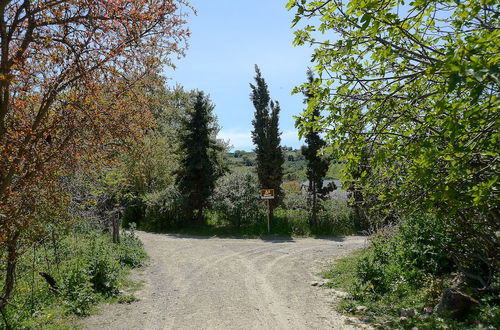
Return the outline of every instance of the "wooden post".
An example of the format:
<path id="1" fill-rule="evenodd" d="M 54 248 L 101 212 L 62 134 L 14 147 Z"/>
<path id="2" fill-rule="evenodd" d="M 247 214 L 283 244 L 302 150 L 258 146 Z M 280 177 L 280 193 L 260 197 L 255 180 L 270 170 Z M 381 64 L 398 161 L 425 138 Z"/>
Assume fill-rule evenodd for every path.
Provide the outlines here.
<path id="1" fill-rule="evenodd" d="M 112 215 L 112 231 L 113 243 L 117 243 L 116 244 L 120 243 L 119 231 L 120 221 L 120 212 L 116 212 L 116 213 Z"/>
<path id="2" fill-rule="evenodd" d="M 270 232 L 270 225 L 272 214 L 271 206 L 270 203 L 270 199 L 274 199 L 274 189 L 261 189 L 260 191 L 260 195 L 261 199 L 267 199 L 268 214 L 267 215 L 267 221 L 268 235 Z"/>
<path id="3" fill-rule="evenodd" d="M 268 229 L 268 234 L 270 234 L 270 228 L 271 212 L 270 199 L 267 199 L 268 213 L 267 225 Z"/>

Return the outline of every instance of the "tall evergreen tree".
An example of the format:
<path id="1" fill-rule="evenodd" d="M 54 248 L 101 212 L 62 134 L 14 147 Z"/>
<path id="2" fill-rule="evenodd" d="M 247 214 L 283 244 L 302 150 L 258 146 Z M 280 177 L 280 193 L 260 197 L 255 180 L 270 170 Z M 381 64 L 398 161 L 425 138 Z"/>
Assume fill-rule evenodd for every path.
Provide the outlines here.
<path id="1" fill-rule="evenodd" d="M 326 194 L 328 193 L 327 189 L 323 187 L 323 181 L 329 166 L 329 160 L 319 154 L 320 150 L 327 144 L 321 137 L 313 125 L 314 121 L 320 117 L 320 108 L 316 105 L 309 114 L 307 124 L 305 127 L 305 141 L 307 145 L 302 147 L 301 151 L 305 158 L 307 163 L 306 173 L 308 180 L 308 202 L 310 210 L 310 225 L 314 227 L 317 225 L 317 215 L 320 205 L 320 201 L 325 198 Z M 305 104 L 309 104 L 314 95 L 310 89 L 306 89 L 303 93 L 305 97 L 304 102 Z M 314 79 L 311 69 L 307 73 L 309 86 L 312 86 Z"/>
<path id="2" fill-rule="evenodd" d="M 261 188 L 275 189 L 275 199 L 270 202 L 272 216 L 274 210 L 283 200 L 284 194 L 280 187 L 283 180 L 283 170 L 284 158 L 280 144 L 281 141 L 279 129 L 279 117 L 280 107 L 278 102 L 272 101 L 269 94 L 268 87 L 257 65 L 255 67 L 256 74 L 255 79 L 255 85 L 250 84 L 251 90 L 250 98 L 255 108 L 255 117 L 252 122 L 254 129 L 252 132 L 252 138 L 255 145 L 257 172 L 259 183 Z"/>
<path id="3" fill-rule="evenodd" d="M 193 108 L 183 123 L 183 127 L 180 147 L 182 156 L 180 169 L 177 172 L 177 185 L 184 198 L 184 215 L 187 220 L 201 222 L 203 221 L 203 212 L 208 205 L 209 198 L 212 194 L 215 187 L 216 180 L 224 174 L 227 170 L 223 158 L 224 146 L 216 138 L 219 128 L 216 121 L 216 117 L 212 113 L 214 106 L 203 92 L 199 91 L 196 95 Z"/>

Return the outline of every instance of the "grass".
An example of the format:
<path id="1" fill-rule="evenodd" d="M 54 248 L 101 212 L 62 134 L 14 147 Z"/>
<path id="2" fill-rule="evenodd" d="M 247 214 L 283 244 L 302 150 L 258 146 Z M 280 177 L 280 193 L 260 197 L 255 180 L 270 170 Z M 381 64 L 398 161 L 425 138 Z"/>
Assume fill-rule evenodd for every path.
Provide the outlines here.
<path id="1" fill-rule="evenodd" d="M 321 273 L 321 276 L 326 279 L 329 279 L 329 282 L 325 286 L 333 288 L 336 287 L 344 289 L 350 288 L 354 286 L 356 282 L 356 273 L 355 271 L 357 262 L 362 254 L 363 250 L 355 252 L 348 257 L 337 260 L 334 266 L 328 270 Z"/>
<path id="2" fill-rule="evenodd" d="M 347 204 L 346 200 L 329 199 L 322 203 L 322 209 L 318 214 L 318 226 L 312 229 L 309 223 L 309 213 L 307 209 L 307 201 L 301 190 L 300 182 L 293 181 L 282 184 L 286 195 L 283 206 L 275 209 L 273 218 L 271 220 L 271 230 L 268 234 L 267 221 L 267 209 L 264 202 L 256 212 L 254 208 L 247 210 L 249 214 L 256 214 L 255 219 L 246 219 L 238 228 L 235 224 L 237 219 L 226 219 L 232 215 L 226 215 L 213 210 L 205 212 L 205 222 L 196 224 L 182 223 L 176 225 L 174 221 L 169 221 L 168 214 L 164 215 L 164 220 L 160 217 L 151 219 L 145 217 L 139 218 L 138 228 L 145 231 L 189 235 L 204 236 L 237 237 L 257 238 L 262 237 L 327 237 L 351 235 L 357 233 L 353 211 Z"/>
<path id="3" fill-rule="evenodd" d="M 122 295 L 120 295 L 117 300 L 117 303 L 122 304 L 129 304 L 140 300 L 135 297 L 136 296 L 124 294 Z"/>
<path id="4" fill-rule="evenodd" d="M 173 234 L 203 236 L 232 237 L 252 238 L 271 237 L 289 238 L 294 237 L 312 237 L 343 236 L 356 233 L 353 223 L 352 216 L 349 209 L 336 206 L 333 210 L 328 210 L 331 214 L 320 217 L 320 226 L 314 230 L 309 226 L 307 211 L 299 209 L 292 210 L 288 210 L 281 208 L 276 209 L 271 224 L 271 232 L 268 234 L 267 223 L 267 218 L 262 214 L 260 218 L 254 220 L 250 223 L 242 224 L 239 228 L 229 221 L 224 221 L 216 212 L 209 212 L 206 216 L 206 223 L 200 224 L 194 224 L 175 227 L 163 228 L 149 228 L 148 225 L 140 227 L 141 230 Z"/>

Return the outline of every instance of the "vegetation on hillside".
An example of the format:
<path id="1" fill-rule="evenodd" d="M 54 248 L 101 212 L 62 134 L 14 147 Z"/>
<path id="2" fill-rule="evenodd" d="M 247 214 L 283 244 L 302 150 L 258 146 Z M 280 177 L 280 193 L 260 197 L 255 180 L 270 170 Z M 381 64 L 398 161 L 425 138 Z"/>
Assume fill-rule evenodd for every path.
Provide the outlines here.
<path id="1" fill-rule="evenodd" d="M 282 147 L 285 161 L 283 165 L 284 181 L 292 181 L 303 182 L 307 180 L 306 171 L 307 163 L 304 156 L 300 150 L 285 146 Z M 225 155 L 226 161 L 231 170 L 237 172 L 251 172 L 255 170 L 255 153 L 252 151 L 236 150 L 233 152 L 227 152 Z M 325 176 L 325 180 L 339 180 L 342 175 L 343 163 L 332 160 Z"/>

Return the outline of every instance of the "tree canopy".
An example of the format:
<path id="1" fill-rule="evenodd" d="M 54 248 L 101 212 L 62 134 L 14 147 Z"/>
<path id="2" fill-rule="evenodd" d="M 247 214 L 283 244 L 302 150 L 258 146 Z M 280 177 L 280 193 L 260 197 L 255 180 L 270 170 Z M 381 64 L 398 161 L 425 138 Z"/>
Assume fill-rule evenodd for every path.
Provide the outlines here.
<path id="1" fill-rule="evenodd" d="M 317 123 L 327 134 L 329 146 L 347 162 L 346 173 L 349 181 L 349 173 L 368 157 L 368 165 L 360 174 L 358 179 L 365 193 L 373 195 L 377 202 L 371 212 L 372 219 L 393 220 L 418 212 L 434 214 L 447 223 L 450 229 L 467 247 L 459 259 L 456 248 L 450 250 L 465 268 L 474 262 L 464 256 L 481 255 L 479 263 L 494 267 L 499 253 L 494 232 L 499 230 L 498 203 L 499 90 L 500 33 L 498 0 L 443 1 L 431 0 L 406 3 L 402 0 L 367 1 L 357 0 L 299 1 L 291 0 L 286 7 L 297 10 L 293 25 L 304 24 L 296 33 L 295 45 L 309 44 L 315 48 L 313 58 L 318 78 L 308 85 L 314 86 L 315 96 L 303 118 L 309 116 L 318 104 L 328 111 Z"/>
<path id="2" fill-rule="evenodd" d="M 200 91 L 195 96 L 193 107 L 183 124 L 182 135 L 180 142 L 180 150 L 181 156 L 180 167 L 177 173 L 177 185 L 185 200 L 185 214 L 188 221 L 195 220 L 199 222 L 202 220 L 204 210 L 208 205 L 209 199 L 215 188 L 215 184 L 218 178 L 222 176 L 227 171 L 222 154 L 224 147 L 216 138 L 219 129 L 213 111 L 214 107 L 206 95 Z"/>
<path id="3" fill-rule="evenodd" d="M 261 74 L 260 70 L 256 64 L 255 69 L 256 73 L 255 80 L 255 85 L 251 84 L 250 85 L 252 91 L 250 97 L 255 109 L 253 124 L 252 139 L 255 145 L 257 173 L 261 189 L 274 189 L 275 193 L 275 199 L 271 200 L 271 207 L 272 209 L 279 205 L 283 199 L 283 193 L 281 189 L 281 184 L 283 180 L 283 172 L 284 156 L 280 145 L 281 141 L 279 127 L 279 116 L 280 108 L 279 103 L 271 100 L 267 84 Z"/>

